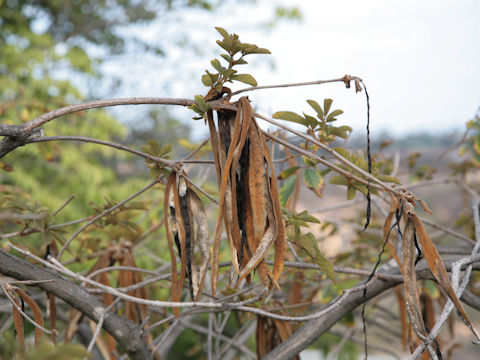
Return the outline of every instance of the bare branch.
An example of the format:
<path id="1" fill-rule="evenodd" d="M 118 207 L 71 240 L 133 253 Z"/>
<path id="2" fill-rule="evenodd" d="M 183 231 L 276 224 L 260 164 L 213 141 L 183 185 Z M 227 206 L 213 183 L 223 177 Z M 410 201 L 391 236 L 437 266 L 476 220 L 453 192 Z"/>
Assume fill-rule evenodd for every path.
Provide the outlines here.
<path id="1" fill-rule="evenodd" d="M 237 95 L 244 92 L 265 89 L 283 88 L 290 87 L 296 87 L 314 85 L 318 85 L 328 83 L 341 82 L 348 83 L 347 87 L 349 87 L 349 82 L 357 80 L 362 81 L 359 77 L 348 75 L 343 76 L 345 77 L 335 79 L 311 81 L 307 82 L 293 83 L 270 85 L 252 87 L 241 89 L 237 91 L 231 93 L 231 96 Z"/>
<path id="2" fill-rule="evenodd" d="M 327 331 L 343 317 L 364 302 L 375 297 L 390 288 L 402 282 L 402 280 L 383 280 L 377 279 L 368 287 L 365 297 L 360 291 L 350 292 L 347 296 L 343 295 L 326 308 L 319 312 L 320 316 L 314 319 L 309 321 L 298 330 L 286 341 L 281 344 L 267 355 L 263 360 L 282 359 L 290 359 L 296 356 L 302 350 L 318 339 L 318 337 Z M 425 260 L 421 260 L 416 266 L 417 278 L 420 279 L 432 278 L 432 275 Z M 474 268 L 480 268 L 480 256 L 476 255 L 469 258 L 467 262 L 470 262 Z M 444 259 L 445 266 L 447 270 L 452 269 L 453 263 L 458 259 Z M 398 275 L 401 273 L 397 267 L 384 272 L 390 275 Z M 343 297 L 342 306 L 332 306 L 339 302 Z M 459 267 L 463 269 L 468 266 L 464 263 Z M 280 320 L 288 320 L 282 318 Z"/>
<path id="3" fill-rule="evenodd" d="M 91 109 L 125 105 L 145 105 L 150 104 L 165 105 L 190 106 L 195 102 L 189 99 L 171 98 L 154 98 L 150 97 L 138 98 L 134 97 L 132 98 L 123 98 L 99 100 L 92 101 L 66 106 L 46 113 L 28 122 L 22 126 L 23 134 L 29 134 L 34 129 L 52 120 L 68 114 Z M 219 103 L 212 102 L 210 106 L 214 109 L 231 109 L 231 106 L 226 106 Z M 4 135 L 1 132 L 0 135 Z"/>
<path id="4" fill-rule="evenodd" d="M 99 301 L 83 289 L 72 282 L 48 270 L 14 256 L 0 249 L 0 272 L 5 275 L 20 280 L 27 280 L 40 281 L 34 285 L 44 290 L 53 294 L 80 311 L 93 320 L 98 322 L 106 306 Z M 110 312 L 105 316 L 104 323 L 104 328 L 108 332 L 124 347 L 129 354 L 131 359 L 136 359 L 140 360 L 151 359 L 151 355 L 142 337 L 140 328 L 132 322 L 128 321 L 115 314 Z"/>
<path id="5" fill-rule="evenodd" d="M 118 303 L 120 299 L 116 298 L 109 306 L 104 309 L 98 322 L 94 333 L 92 338 L 87 348 L 87 353 L 91 353 L 99 335 L 104 323 L 105 316 L 107 313 L 109 311 Z"/>
<path id="6" fill-rule="evenodd" d="M 126 203 L 137 197 L 152 187 L 159 181 L 158 177 L 145 187 L 138 191 L 134 194 L 118 203 L 110 208 L 104 211 L 93 218 L 76 231 L 65 243 L 60 250 L 58 254 L 57 258 L 60 259 L 65 250 L 66 250 L 72 241 L 84 230 L 90 225 L 102 217 L 108 214 L 122 206 Z"/>
<path id="7" fill-rule="evenodd" d="M 45 212 L 42 212 L 37 214 L 25 213 L 11 213 L 7 214 L 3 213 L 0 213 L 0 220 L 40 220 L 46 218 L 49 214 Z"/>

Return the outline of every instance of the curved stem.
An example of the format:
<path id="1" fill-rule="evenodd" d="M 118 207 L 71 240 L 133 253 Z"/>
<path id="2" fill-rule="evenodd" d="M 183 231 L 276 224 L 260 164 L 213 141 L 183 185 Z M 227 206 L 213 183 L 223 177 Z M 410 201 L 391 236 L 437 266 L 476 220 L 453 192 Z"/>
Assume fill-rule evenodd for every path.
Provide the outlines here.
<path id="1" fill-rule="evenodd" d="M 55 141 L 77 141 L 84 142 L 93 143 L 110 147 L 125 151 L 159 163 L 169 167 L 173 170 L 179 170 L 179 166 L 174 162 L 158 157 L 149 154 L 138 150 L 133 149 L 124 145 L 103 140 L 80 136 L 51 136 L 47 137 L 45 136 L 43 137 L 35 138 L 28 141 L 27 143 L 33 143 Z"/>
<path id="2" fill-rule="evenodd" d="M 28 134 L 34 129 L 56 118 L 69 114 L 90 109 L 126 105 L 165 105 L 190 106 L 195 102 L 189 99 L 175 98 L 165 98 L 143 97 L 139 98 L 133 97 L 131 98 L 120 98 L 114 99 L 96 100 L 67 106 L 53 110 L 38 117 L 28 122 L 22 126 L 23 135 Z M 226 105 L 224 105 L 220 102 L 211 102 L 209 106 L 213 109 L 230 109 L 233 107 Z"/>
<path id="3" fill-rule="evenodd" d="M 361 79 L 355 76 L 346 75 L 341 78 L 332 79 L 328 80 L 321 80 L 305 82 L 271 85 L 259 86 L 241 89 L 232 93 L 231 96 L 237 95 L 244 92 L 264 89 L 283 88 L 290 87 L 294 87 L 314 85 L 318 85 L 328 83 L 339 82 L 343 82 L 346 84 L 353 80 L 353 81 L 357 80 L 361 81 Z"/>

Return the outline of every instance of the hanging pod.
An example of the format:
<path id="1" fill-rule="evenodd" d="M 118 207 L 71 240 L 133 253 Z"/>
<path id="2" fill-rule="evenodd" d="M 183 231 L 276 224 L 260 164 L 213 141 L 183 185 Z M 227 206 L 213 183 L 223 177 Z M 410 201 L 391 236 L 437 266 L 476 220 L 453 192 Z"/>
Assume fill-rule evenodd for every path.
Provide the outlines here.
<path id="1" fill-rule="evenodd" d="M 164 199 L 164 211 L 167 239 L 170 253 L 172 281 L 171 299 L 175 302 L 180 301 L 183 282 L 186 276 L 188 285 L 191 301 L 197 301 L 201 293 L 210 258 L 208 223 L 204 207 L 201 200 L 182 175 L 172 173 L 167 182 Z M 200 253 L 198 267 L 195 259 L 196 247 Z M 180 261 L 180 271 L 178 274 L 177 259 L 177 254 Z M 179 313 L 178 308 L 174 308 L 174 313 L 177 317 Z"/>
<path id="2" fill-rule="evenodd" d="M 416 213 L 414 207 L 414 201 L 403 199 L 398 200 L 392 197 L 391 207 L 390 212 L 384 224 L 384 235 L 391 252 L 399 266 L 404 278 L 405 299 L 411 314 L 413 324 L 423 337 L 427 335 L 427 330 L 425 326 L 416 280 L 415 263 L 416 263 L 415 242 L 418 241 L 428 266 L 441 289 L 451 299 L 463 321 L 479 341 L 480 335 L 478 331 L 472 323 L 461 304 L 457 296 L 449 278 L 442 259 L 425 229 L 422 222 Z M 403 241 L 402 246 L 403 262 L 398 256 L 388 237 L 393 227 L 399 224 L 400 216 L 403 220 L 404 224 L 403 233 L 398 233 Z M 432 212 L 423 201 L 418 201 L 428 214 Z M 395 213 L 397 217 L 397 221 L 391 228 L 390 226 Z"/>
<path id="3" fill-rule="evenodd" d="M 212 290 L 215 295 L 217 283 L 220 240 L 223 224 L 230 247 L 233 268 L 237 278 L 231 280 L 238 284 L 245 278 L 249 279 L 252 271 L 257 270 L 264 287 L 278 286 L 277 282 L 282 271 L 286 247 L 286 237 L 275 174 L 268 147 L 262 132 L 255 120 L 252 108 L 247 97 L 241 97 L 238 103 L 236 113 L 229 110 L 218 111 L 218 132 L 211 111 L 207 115 L 220 193 L 218 215 L 213 238 L 212 271 Z M 265 256 L 274 243 L 275 251 L 273 271 L 266 265 Z"/>

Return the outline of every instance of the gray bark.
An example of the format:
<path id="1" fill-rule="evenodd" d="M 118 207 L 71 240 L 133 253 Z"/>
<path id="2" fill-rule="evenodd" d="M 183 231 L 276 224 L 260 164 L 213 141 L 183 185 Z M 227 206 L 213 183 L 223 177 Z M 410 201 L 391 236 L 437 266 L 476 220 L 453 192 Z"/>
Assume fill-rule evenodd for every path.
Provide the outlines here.
<path id="1" fill-rule="evenodd" d="M 392 287 L 402 282 L 396 279 L 386 280 L 377 279 L 368 287 L 365 299 L 363 296 L 363 291 L 359 291 L 350 293 L 346 301 L 339 307 L 334 309 L 323 316 L 307 322 L 300 328 L 287 340 L 271 351 L 263 360 L 284 359 L 292 359 L 300 352 L 314 342 L 342 318 L 364 302 L 373 298 Z M 434 279 L 425 261 L 423 259 L 416 267 L 417 279 Z M 451 270 L 452 265 L 459 258 L 444 260 L 445 266 L 447 270 Z M 393 275 L 400 275 L 398 267 L 390 270 L 381 272 L 384 274 Z M 473 265 L 473 270 L 480 270 L 480 261 L 478 260 Z M 462 269 L 467 268 L 465 264 Z"/>
<path id="2" fill-rule="evenodd" d="M 54 280 L 53 282 L 49 282 L 34 284 L 38 287 L 53 294 L 81 312 L 88 317 L 95 321 L 99 321 L 106 306 L 94 297 L 73 282 L 66 279 L 48 270 L 12 255 L 0 249 L 0 273 L 6 276 L 20 280 Z M 142 336 L 142 329 L 137 325 L 131 321 L 121 317 L 109 311 L 104 318 L 103 328 L 114 337 L 117 342 L 125 349 L 131 359 L 145 360 L 153 358 Z"/>

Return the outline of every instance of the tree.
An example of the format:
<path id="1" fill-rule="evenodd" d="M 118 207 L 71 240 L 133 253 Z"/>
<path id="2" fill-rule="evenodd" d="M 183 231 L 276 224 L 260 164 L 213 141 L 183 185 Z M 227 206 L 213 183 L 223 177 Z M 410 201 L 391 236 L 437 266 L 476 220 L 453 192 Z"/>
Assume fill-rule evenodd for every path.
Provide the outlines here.
<path id="1" fill-rule="evenodd" d="M 410 344 L 417 359 L 423 352 L 434 359 L 443 347 L 437 333 L 455 306 L 476 336 L 476 332 L 458 299 L 478 309 L 478 297 L 466 288 L 472 270 L 478 267 L 478 240 L 441 226 L 442 231 L 474 244 L 471 255 L 442 260 L 414 207 L 416 203 L 428 213 L 429 207 L 413 193 L 399 185 L 392 159 L 372 154 L 369 145 L 365 154 L 348 150 L 338 144 L 338 140 L 348 138 L 351 128 L 335 124 L 342 110 L 332 110 L 332 99 L 306 101 L 315 115 L 278 111 L 270 118 L 254 113 L 247 97 L 235 98 L 240 94 L 274 86 L 259 87 L 252 75 L 237 70 L 252 54 L 268 54 L 269 50 L 241 41 L 238 36 L 218 27 L 221 38 L 217 43 L 225 52 L 202 77 L 202 83 L 209 89 L 205 96 L 198 95 L 193 99 L 136 98 L 87 101 L 46 112 L 20 125 L 0 124 L 0 153 L 8 158 L 31 144 L 61 141 L 79 141 L 131 153 L 145 159 L 153 180 L 121 201 L 107 200 L 86 217 L 59 223 L 57 216 L 64 208 L 43 207 L 34 201 L 36 193 L 26 194 L 17 187 L 4 187 L 1 203 L 2 238 L 8 240 L 0 254 L 0 272 L 28 287 L 27 293 L 12 279 L 1 282 L 5 297 L 11 302 L 13 323 L 22 356 L 24 335 L 33 331 L 23 325 L 27 315 L 25 304 L 32 309 L 38 353 L 55 350 L 40 342 L 41 329 L 57 340 L 56 320 L 64 321 L 67 331 L 61 340 L 67 340 L 80 329 L 85 316 L 92 320 L 92 334 L 80 335 L 87 338 L 87 350 L 108 358 L 126 352 L 131 358 L 146 359 L 175 346 L 171 341 L 192 345 L 180 356 L 230 358 L 238 351 L 248 357 L 255 356 L 246 342 L 255 331 L 255 350 L 259 358 L 292 358 L 339 322 L 351 326 L 354 309 L 403 282 L 405 293 L 395 292 L 399 298 L 399 325 L 405 335 L 408 331 L 407 315 L 410 321 Z M 210 137 L 199 144 L 182 143 L 192 151 L 180 160 L 172 160 L 172 146 L 151 139 L 140 151 L 105 139 L 62 134 L 70 127 L 57 127 L 59 136 L 45 136 L 39 128 L 58 123 L 59 117 L 96 108 L 137 104 L 154 104 L 188 106 L 196 113 L 194 119 L 208 123 Z M 320 221 L 306 210 L 298 211 L 300 186 L 318 198 L 323 195 L 326 180 L 335 185 L 346 186 L 347 200 L 366 196 L 367 212 L 357 211 L 357 226 L 358 248 L 335 259 L 343 266 L 333 266 L 319 246 L 318 237 L 307 228 Z M 443 291 L 450 300 L 436 325 L 427 304 L 434 298 L 428 291 Z M 359 92 L 367 90 L 360 78 L 347 75 L 337 79 L 279 86 L 302 86 L 341 82 Z M 464 225 L 478 230 L 478 197 L 475 184 L 457 181 L 472 197 L 474 217 L 464 220 Z M 475 164 L 477 133 L 468 138 L 464 150 L 473 152 L 472 160 L 454 168 L 464 177 Z M 200 173 L 194 179 L 186 167 L 215 165 L 216 181 Z M 263 131 L 256 122 L 262 119 L 285 131 L 275 133 Z M 233 92 L 225 85 L 235 80 L 252 86 Z M 43 304 L 34 294 L 33 286 L 47 293 L 48 303 Z M 356 274 L 367 278 L 356 286 L 343 274 Z M 326 231 L 335 232 L 340 219 L 322 224 Z M 61 344 L 73 356 L 84 356 L 81 349 Z M 304 131 L 295 130 L 274 118 L 302 125 Z M 182 327 L 190 329 L 191 338 L 174 335 Z M 45 307 L 49 308 L 50 328 L 44 327 Z M 40 237 L 45 249 L 37 250 L 35 235 Z M 214 232 L 210 237 L 209 216 L 215 220 Z M 363 325 L 371 319 L 363 307 Z M 372 202 L 383 214 L 371 213 Z M 359 264 L 373 266 L 373 270 L 358 269 Z M 101 239 L 108 245 L 101 249 L 95 246 Z M 478 117 L 468 125 L 475 131 Z M 417 288 L 417 281 L 424 289 L 421 295 Z M 81 223 L 75 232 L 69 226 Z M 433 278 L 437 283 L 419 281 Z M 465 270 L 460 286 L 460 270 Z M 446 273 L 452 271 L 451 283 Z M 144 279 L 141 273 L 152 275 Z M 102 327 L 108 334 L 102 337 Z"/>

